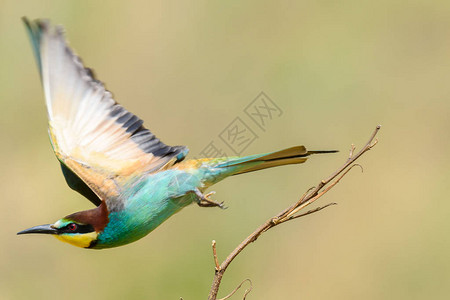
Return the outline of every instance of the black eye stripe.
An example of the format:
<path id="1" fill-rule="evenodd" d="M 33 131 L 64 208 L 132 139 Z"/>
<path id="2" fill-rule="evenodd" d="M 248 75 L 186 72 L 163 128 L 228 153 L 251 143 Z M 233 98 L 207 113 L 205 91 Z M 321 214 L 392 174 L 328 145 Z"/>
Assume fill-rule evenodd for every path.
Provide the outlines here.
<path id="1" fill-rule="evenodd" d="M 71 223 L 66 226 L 59 229 L 58 230 L 59 233 L 81 233 L 81 234 L 85 233 L 94 232 L 94 229 L 92 225 L 88 224 L 84 225 L 73 223 Z M 75 230 L 71 229 L 71 224 L 75 224 L 77 227 Z"/>

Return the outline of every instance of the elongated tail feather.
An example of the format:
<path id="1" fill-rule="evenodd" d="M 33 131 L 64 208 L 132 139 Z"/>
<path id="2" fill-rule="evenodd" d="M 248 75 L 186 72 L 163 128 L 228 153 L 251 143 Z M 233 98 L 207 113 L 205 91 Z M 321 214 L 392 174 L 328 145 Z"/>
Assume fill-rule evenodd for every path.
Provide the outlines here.
<path id="1" fill-rule="evenodd" d="M 309 155 L 313 154 L 330 153 L 339 152 L 336 150 L 314 151 L 309 151 L 303 146 L 296 146 L 290 148 L 275 152 L 263 154 L 248 156 L 234 159 L 218 165 L 215 167 L 232 169 L 232 175 L 241 174 L 278 166 L 292 164 L 298 164 L 303 163 L 307 160 Z"/>

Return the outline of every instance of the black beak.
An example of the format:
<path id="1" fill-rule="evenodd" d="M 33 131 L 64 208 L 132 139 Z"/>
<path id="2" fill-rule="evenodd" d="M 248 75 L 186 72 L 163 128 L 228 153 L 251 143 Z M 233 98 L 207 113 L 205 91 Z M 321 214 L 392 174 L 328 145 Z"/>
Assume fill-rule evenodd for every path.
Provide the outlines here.
<path id="1" fill-rule="evenodd" d="M 57 229 L 53 228 L 51 224 L 45 224 L 47 225 L 43 225 L 35 226 L 31 228 L 18 232 L 17 235 L 34 233 L 47 234 L 56 234 L 58 233 Z"/>

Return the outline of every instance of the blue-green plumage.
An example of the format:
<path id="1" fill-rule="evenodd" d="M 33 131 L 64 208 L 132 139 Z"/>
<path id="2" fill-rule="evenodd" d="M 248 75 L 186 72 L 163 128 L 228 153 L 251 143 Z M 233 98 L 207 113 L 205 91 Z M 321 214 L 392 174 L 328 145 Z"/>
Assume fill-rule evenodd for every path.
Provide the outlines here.
<path id="1" fill-rule="evenodd" d="M 153 230 L 172 215 L 193 202 L 196 196 L 191 191 L 196 187 L 201 185 L 201 178 L 193 174 L 183 171 L 177 170 L 167 170 L 146 176 L 126 185 L 125 192 L 120 196 L 125 198 L 124 206 L 110 212 L 109 215 L 109 222 L 100 235 L 94 248 L 102 248 L 120 246 L 137 240 L 143 237 Z"/>

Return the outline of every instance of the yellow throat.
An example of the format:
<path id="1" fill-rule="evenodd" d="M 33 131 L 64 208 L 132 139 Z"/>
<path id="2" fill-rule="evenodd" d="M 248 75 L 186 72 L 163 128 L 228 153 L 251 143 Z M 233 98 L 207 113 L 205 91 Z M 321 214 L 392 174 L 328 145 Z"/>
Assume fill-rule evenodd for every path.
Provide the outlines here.
<path id="1" fill-rule="evenodd" d="M 90 233 L 80 234 L 67 234 L 55 235 L 56 238 L 62 241 L 73 245 L 78 247 L 85 248 L 89 247 L 92 241 L 96 240 L 99 233 L 95 232 L 88 232 Z"/>

